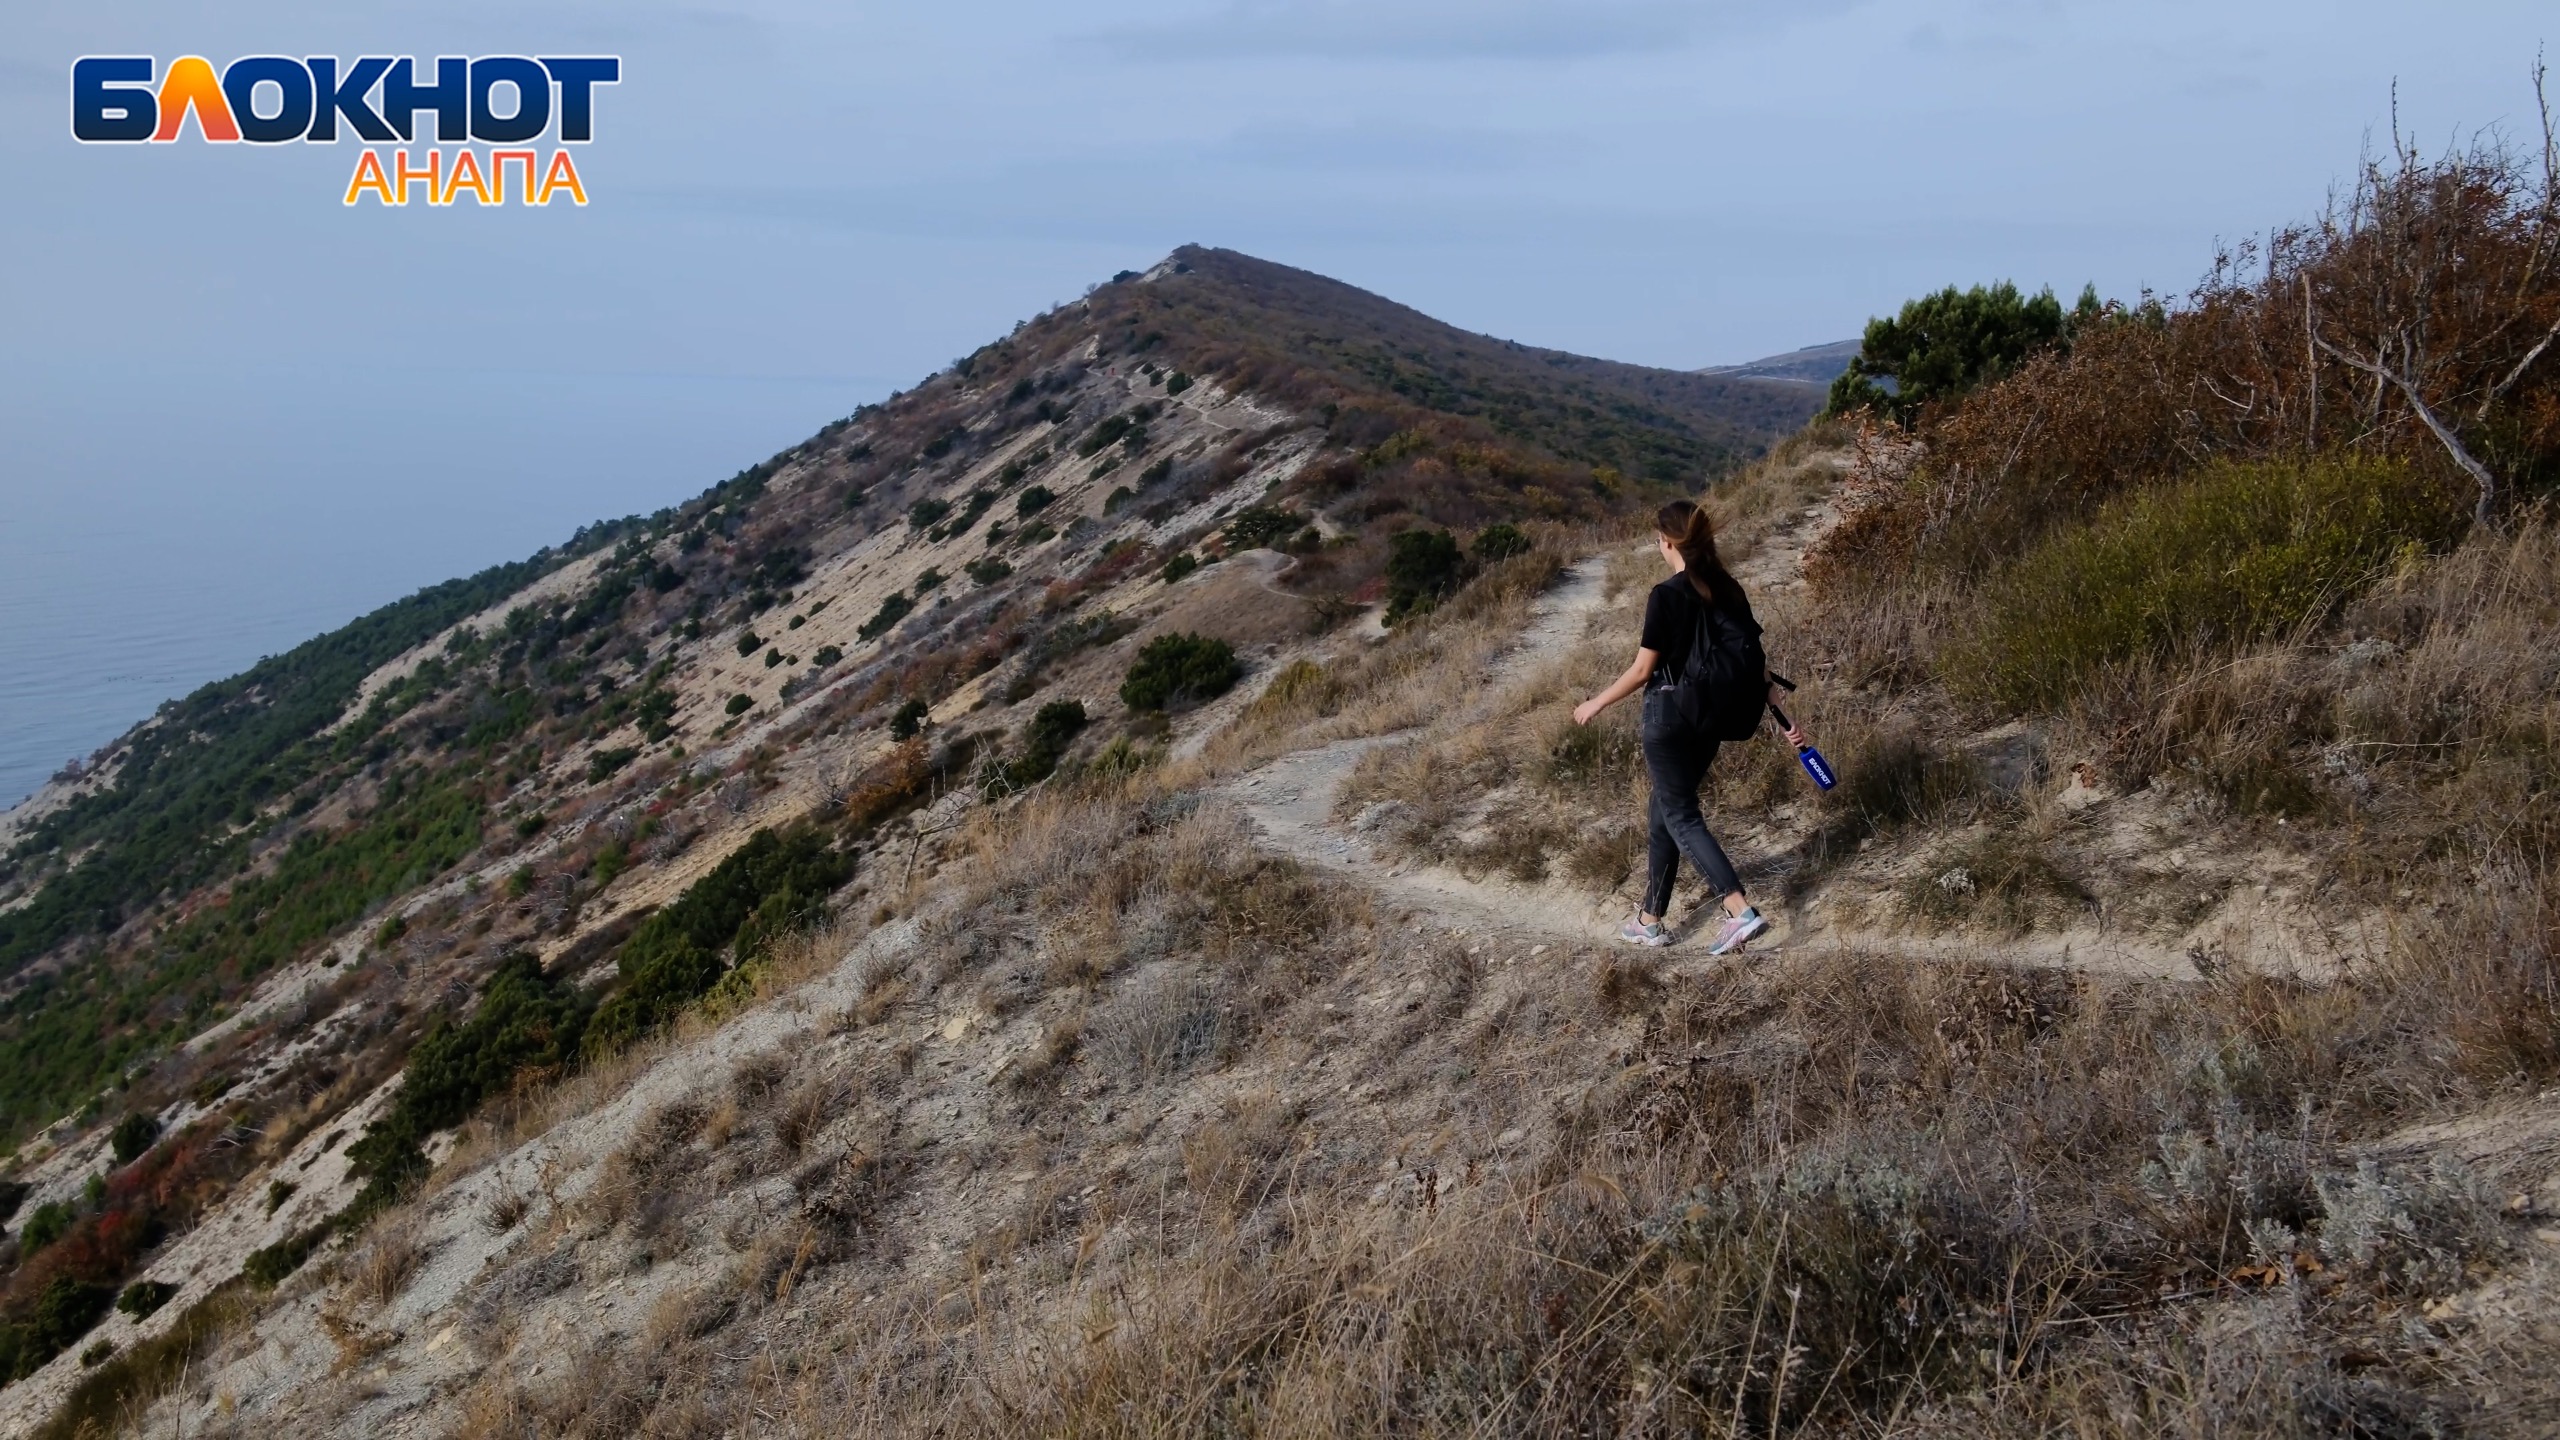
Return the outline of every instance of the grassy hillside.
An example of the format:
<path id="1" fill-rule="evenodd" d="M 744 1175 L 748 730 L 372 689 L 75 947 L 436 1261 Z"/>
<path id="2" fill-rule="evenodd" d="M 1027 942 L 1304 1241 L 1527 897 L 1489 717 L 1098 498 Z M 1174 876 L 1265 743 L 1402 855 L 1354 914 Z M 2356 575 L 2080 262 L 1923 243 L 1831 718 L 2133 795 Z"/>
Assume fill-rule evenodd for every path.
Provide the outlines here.
<path id="1" fill-rule="evenodd" d="M 1352 288 L 1226 252 L 1190 251 L 1029 322 L 950 368 L 663 513 L 593 526 L 556 551 L 429 590 L 182 700 L 117 743 L 66 802 L 24 826 L 0 876 L 0 1127 L 16 1142 L 38 1237 L 0 1249 L 0 1379 L 41 1371 L 100 1319 L 90 1299 L 117 1291 L 284 1148 L 325 1138 L 364 1198 L 275 1234 L 258 1274 L 286 1274 L 330 1231 L 388 1205 L 426 1170 L 422 1146 L 534 1063 L 598 1065 L 724 996 L 748 995 L 769 951 L 893 845 L 886 832 L 952 792 L 1006 794 L 1099 764 L 1129 769 L 1163 760 L 1168 721 L 1253 666 L 1231 657 L 1124 702 L 1131 647 L 1174 631 L 1195 658 L 1336 629 L 1388 596 L 1417 617 L 1481 567 L 1530 542 L 1517 526 L 1598 521 L 1724 474 L 1809 412 L 1791 391 L 1614 365 L 1472 337 Z M 433 1113 L 399 1108 L 356 1150 L 341 1117 L 417 1052 L 436 1057 Z M 488 1036 L 447 1022 L 498 974 L 528 994 Z M 167 1131 L 130 1170 L 104 1134 Z"/>

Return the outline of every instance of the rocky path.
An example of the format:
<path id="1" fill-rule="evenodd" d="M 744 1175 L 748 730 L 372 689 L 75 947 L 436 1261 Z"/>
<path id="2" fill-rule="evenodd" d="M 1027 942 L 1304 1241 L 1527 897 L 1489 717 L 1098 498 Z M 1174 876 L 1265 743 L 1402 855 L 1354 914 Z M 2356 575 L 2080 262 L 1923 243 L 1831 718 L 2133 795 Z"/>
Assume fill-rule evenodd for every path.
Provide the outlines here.
<path id="1" fill-rule="evenodd" d="M 1553 884 L 1530 885 L 1493 876 L 1475 880 L 1441 867 L 1411 863 L 1383 854 L 1357 829 L 1334 819 L 1335 797 L 1362 757 L 1372 749 L 1411 740 L 1418 731 L 1334 742 L 1284 755 L 1223 784 L 1219 792 L 1242 806 L 1266 846 L 1309 866 L 1353 879 L 1373 892 L 1392 916 L 1413 928 L 1554 943 L 1606 942 L 1622 917 L 1620 898 Z M 1748 951 L 1763 958 L 1791 945 L 1891 952 L 1906 959 L 1937 962 L 1982 961 L 2168 979 L 2196 979 L 2197 971 L 2179 950 L 2155 943 L 2084 928 L 2007 940 L 1849 929 L 1776 917 L 1772 930 Z M 1483 708 L 1583 642 L 1606 594 L 1607 553 L 1584 558 L 1536 606 L 1531 625 L 1481 691 Z M 1675 928 L 1680 940 L 1664 955 L 1671 963 L 1707 962 L 1701 930 L 1710 917 L 1704 907 Z M 1818 526 L 1800 528 L 1783 555 L 1756 555 L 1763 584 L 1791 565 Z"/>

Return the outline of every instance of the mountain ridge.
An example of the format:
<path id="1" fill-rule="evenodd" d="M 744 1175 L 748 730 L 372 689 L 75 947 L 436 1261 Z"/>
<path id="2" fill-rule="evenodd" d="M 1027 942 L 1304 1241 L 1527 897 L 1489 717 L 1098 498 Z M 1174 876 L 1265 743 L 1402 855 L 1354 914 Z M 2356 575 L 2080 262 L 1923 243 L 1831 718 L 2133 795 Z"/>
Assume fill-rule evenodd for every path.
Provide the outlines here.
<path id="1" fill-rule="evenodd" d="M 113 1291 L 173 1253 L 156 1237 L 205 1231 L 301 1254 L 399 1192 L 444 1141 L 388 1102 L 408 1056 L 452 1043 L 450 1020 L 519 953 L 580 1004 L 621 1004 L 647 1034 L 753 959 L 763 941 L 707 934 L 681 974 L 642 967 L 655 917 L 722 886 L 755 885 L 758 834 L 824 852 L 815 873 L 858 872 L 850 893 L 891 893 L 920 862 L 931 873 L 954 817 L 1060 769 L 1163 764 L 1176 736 L 1161 713 L 1120 698 L 1120 677 L 1153 639 L 1196 636 L 1227 647 L 1256 686 L 1308 640 L 1376 625 L 1392 592 L 1416 615 L 1535 535 L 1604 523 L 1726 474 L 1811 413 L 1787 388 L 1626 366 L 1475 337 L 1350 286 L 1233 253 L 1186 246 L 1147 273 L 1103 285 L 675 507 L 593 525 L 529 559 L 425 590 L 174 702 L 10 814 L 0 878 L 0 1110 L 26 1206 L 70 1227 L 0 1278 L 0 1372 L 28 1375 L 0 1396 L 14 1415 L 78 1379 L 67 1344 L 35 1321 L 43 1295 Z M 254 1209 L 274 1157 L 326 1154 L 296 1202 Z M 1445 536 L 1447 563 L 1426 575 L 1389 574 L 1400 536 Z M 177 1283 L 180 1306 L 209 1303 L 234 1277 L 200 1268 Z M 109 1137 L 139 1126 L 159 1137 L 127 1164 Z M 138 1344 L 146 1321 L 116 1317 L 106 1333 Z"/>

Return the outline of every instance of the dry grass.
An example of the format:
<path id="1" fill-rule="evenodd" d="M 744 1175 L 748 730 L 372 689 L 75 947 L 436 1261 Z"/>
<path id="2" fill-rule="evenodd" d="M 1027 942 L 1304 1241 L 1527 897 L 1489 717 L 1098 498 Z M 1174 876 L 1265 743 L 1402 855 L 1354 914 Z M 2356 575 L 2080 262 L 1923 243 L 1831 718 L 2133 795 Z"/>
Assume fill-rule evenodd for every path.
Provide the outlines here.
<path id="1" fill-rule="evenodd" d="M 1474 699 L 1476 684 L 1528 625 L 1534 601 L 1556 582 L 1583 536 L 1540 531 L 1534 549 L 1495 565 L 1437 609 L 1397 627 L 1383 642 L 1335 662 L 1285 670 L 1207 750 L 1218 766 L 1244 768 L 1285 751 L 1342 738 L 1387 734 L 1425 724 Z"/>
<path id="2" fill-rule="evenodd" d="M 1051 1171 L 971 1254 L 973 1280 L 955 1289 L 917 1274 L 822 1305 L 790 1355 L 686 1389 L 686 1326 L 671 1322 L 656 1358 L 615 1357 L 622 1397 L 611 1400 L 526 1392 L 507 1414 L 555 1416 L 528 1433 L 570 1433 L 606 1413 L 646 1429 L 743 1423 L 781 1434 L 1415 1434 L 2042 1433 L 2323 1433 L 2399 1415 L 2409 1433 L 2493 1417 L 2477 1397 L 2545 1394 L 2538 1360 L 2491 1331 L 2392 1318 L 2503 1263 L 2521 1239 L 2496 1202 L 2455 1167 L 2359 1165 L 2353 1142 L 2406 1107 L 2441 1100 L 2398 999 L 2416 975 L 2345 997 L 2253 980 L 2183 991 L 1843 954 L 1686 981 L 1611 967 L 1594 974 L 1595 1010 L 1636 1016 L 1642 1032 L 1626 1062 L 1555 1107 L 1547 1135 L 1513 1161 L 1459 1150 L 1362 1170 L 1326 1158 L 1345 1141 L 1345 1116 L 1288 1082 L 1242 1089 L 1182 1138 L 1172 1179 L 1187 1207 L 1135 1230 L 1117 1258 L 1100 1241 L 1124 1224 Z M 1397 1047 L 1468 1046 L 1496 1070 L 1590 1032 L 1521 1030 L 1487 1041 L 1465 1028 Z M 875 1215 L 900 1177 L 856 1175 L 850 1211 Z M 1042 1246 L 1061 1247 L 1054 1268 L 1006 1263 Z"/>
<path id="3" fill-rule="evenodd" d="M 1513 986 L 1459 946 L 1403 943 L 1388 983 L 1355 957 L 1377 944 L 1245 844 L 1229 817 L 1136 798 L 1097 803 L 1031 804 L 984 833 L 952 896 L 996 942 L 931 928 L 917 976 L 972 988 L 1012 960 L 1007 937 L 1070 929 L 1105 962 L 1091 982 L 1048 997 L 1030 1059 L 1054 1104 L 994 1124 L 1035 1178 L 987 1205 L 963 1254 L 941 1262 L 909 1243 L 908 1206 L 952 1204 L 949 1173 L 868 1117 L 856 1142 L 816 1144 L 793 1180 L 799 1216 L 757 1230 L 731 1277 L 664 1302 L 646 1344 L 607 1350 L 545 1381 L 493 1370 L 462 1433 L 911 1435 L 1876 1434 L 2412 1433 L 2497 1420 L 2476 1397 L 2545 1395 L 2536 1354 L 2494 1329 L 2418 1320 L 2420 1305 L 2512 1265 L 2521 1231 L 2463 1171 L 2411 1161 L 2362 1166 L 2363 1144 L 2400 1123 L 2560 1073 L 2518 998 L 2551 993 L 2560 899 L 2528 882 L 2481 894 L 2387 967 L 2326 989 L 2234 974 L 2206 985 L 2152 986 L 1973 965 L 1909 966 L 1887 953 L 1809 954 L 1699 977 L 1628 961 L 1565 964 Z M 1224 1090 L 1204 1115 L 1109 1169 L 1085 1159 L 1084 1107 L 1176 1076 Z M 1307 1073 L 1308 1032 L 1373 986 L 1397 1000 L 1345 1036 L 1357 1095 Z M 838 1061 L 785 1078 L 778 1066 L 743 1066 L 726 1091 L 746 1127 L 846 1070 Z M 665 1154 L 688 1123 L 657 1112 L 630 1145 Z M 1327 988 L 1308 956 L 1359 976 Z"/>
<path id="4" fill-rule="evenodd" d="M 521 1190 L 503 1186 L 490 1199 L 482 1215 L 482 1227 L 492 1236 L 502 1235 L 511 1231 L 530 1214 L 534 1198 Z"/>
<path id="5" fill-rule="evenodd" d="M 801 1056 L 757 1056 L 691 1099 L 647 1113 L 605 1164 L 592 1221 L 690 1225 L 720 1201 L 705 1162 L 792 1177 L 781 1211 L 740 1218 L 710 1278 L 671 1286 L 638 1341 L 489 1367 L 456 1434 L 950 1435 L 2412 1434 L 2508 1430 L 2555 1397 L 2541 1350 L 2436 1302 L 2526 1280 L 2524 1218 L 2461 1168 L 2373 1151 L 2399 1125 L 2533 1092 L 2560 1071 L 2560 906 L 2536 808 L 2491 798 L 2550 754 L 2551 678 L 2514 648 L 2556 639 L 2549 530 L 2528 526 L 2397 576 L 2341 622 L 2393 647 L 2347 663 L 2342 649 L 2264 656 L 2244 682 L 2325 707 L 2334 734 L 2395 738 L 2367 797 L 2321 812 L 2338 855 L 2383 855 L 2352 817 L 2392 815 L 2428 847 L 2400 869 L 2449 877 L 2384 961 L 2321 987 L 2232 972 L 2181 987 L 1809 949 L 1707 974 L 1620 956 L 1497 957 L 1380 922 L 1357 893 L 1257 851 L 1238 818 L 1166 778 L 1040 794 L 957 833 L 958 862 L 915 893 L 918 941 L 862 976 L 859 1022 Z M 1823 739 L 1850 781 L 1813 812 L 1806 876 L 1881 835 L 1968 871 L 1971 898 L 1940 921 L 2008 929 L 2080 903 L 2052 817 L 1986 783 L 1920 681 L 1944 629 L 1937 599 L 1847 619 L 1824 636 Z M 1624 736 L 1548 729 L 1571 668 L 1363 772 L 1377 800 L 1428 759 L 1553 828 L 1531 844 L 1489 822 L 1449 858 L 1521 872 L 1528 856 L 1594 884 L 1627 863 L 1635 777 Z M 1395 716 L 1356 668 L 1289 678 L 1252 745 L 1290 745 Z M 1726 804 L 1802 794 L 1801 781 L 1749 754 L 1717 778 Z M 1372 651 L 1471 646 L 1473 620 L 1454 607 Z M 2190 765 L 2211 725 L 2258 723 L 2235 691 L 2166 751 Z M 564 1290 L 562 1250 L 522 1262 L 526 1297 Z M 1004 1037 L 975 1052 L 937 1033 L 948 1016 Z M 985 1101 L 960 1134 L 936 1129 L 947 1108 Z M 673 1197 L 657 1222 L 642 1214 L 646 1185 Z M 2095 706 L 2056 727 L 2096 734 Z"/>
<path id="6" fill-rule="evenodd" d="M 344 1265 L 342 1295 L 366 1309 L 379 1310 L 391 1304 L 425 1264 L 428 1254 L 415 1223 L 393 1222 L 380 1228 L 365 1249 Z"/>

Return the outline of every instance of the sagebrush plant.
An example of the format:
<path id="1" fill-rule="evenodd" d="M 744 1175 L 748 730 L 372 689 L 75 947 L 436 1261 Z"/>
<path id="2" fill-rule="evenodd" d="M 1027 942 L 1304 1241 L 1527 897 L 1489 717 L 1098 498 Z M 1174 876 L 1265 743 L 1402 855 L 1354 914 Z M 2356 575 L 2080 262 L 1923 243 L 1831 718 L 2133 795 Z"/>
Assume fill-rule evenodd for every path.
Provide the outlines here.
<path id="1" fill-rule="evenodd" d="M 2231 648 L 2278 637 L 2326 618 L 2396 564 L 2404 566 L 2456 539 L 2467 520 L 2457 495 L 2410 464 L 2385 458 L 2338 456 L 2315 461 L 2224 462 L 2171 485 L 2145 489 L 2102 510 L 2086 524 L 2058 534 L 1989 577 L 1976 604 L 1980 618 L 1945 658 L 1950 683 L 1959 696 L 2013 711 L 2049 709 L 2069 700 L 2103 667 L 2144 659 L 2211 663 Z"/>

